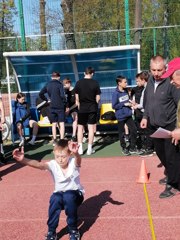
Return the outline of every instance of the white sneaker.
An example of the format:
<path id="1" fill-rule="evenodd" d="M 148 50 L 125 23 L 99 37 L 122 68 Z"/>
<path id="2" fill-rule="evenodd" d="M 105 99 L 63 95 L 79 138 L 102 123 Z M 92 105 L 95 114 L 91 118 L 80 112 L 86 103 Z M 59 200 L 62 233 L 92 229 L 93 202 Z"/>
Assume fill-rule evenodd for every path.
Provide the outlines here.
<path id="1" fill-rule="evenodd" d="M 85 143 L 86 143 L 88 139 L 85 137 L 84 136 L 82 142 Z"/>
<path id="2" fill-rule="evenodd" d="M 83 153 L 83 148 L 81 147 L 79 147 L 78 151 L 79 155 L 82 155 Z"/>
<path id="3" fill-rule="evenodd" d="M 88 149 L 87 151 L 87 155 L 90 155 L 96 152 L 95 151 L 94 149 Z"/>
<path id="4" fill-rule="evenodd" d="M 96 136 L 94 136 L 93 143 L 97 142 L 98 140 Z"/>
<path id="5" fill-rule="evenodd" d="M 20 147 L 24 146 L 25 140 L 23 137 L 20 141 L 19 146 Z"/>
<path id="6" fill-rule="evenodd" d="M 35 145 L 35 141 L 32 140 L 28 142 L 28 144 L 33 145 Z"/>

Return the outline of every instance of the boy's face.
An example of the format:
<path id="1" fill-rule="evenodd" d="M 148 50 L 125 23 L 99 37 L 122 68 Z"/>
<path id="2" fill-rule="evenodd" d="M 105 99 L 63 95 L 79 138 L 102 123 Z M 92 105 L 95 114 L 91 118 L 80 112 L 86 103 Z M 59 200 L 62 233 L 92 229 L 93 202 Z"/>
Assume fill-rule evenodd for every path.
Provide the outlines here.
<path id="1" fill-rule="evenodd" d="M 118 86 L 122 87 L 123 89 L 127 87 L 127 79 L 122 79 L 122 81 L 118 83 Z"/>
<path id="2" fill-rule="evenodd" d="M 64 150 L 55 149 L 54 152 L 54 156 L 56 161 L 60 166 L 62 168 L 66 168 L 68 165 L 69 158 L 70 154 L 69 153 L 66 149 Z"/>
<path id="3" fill-rule="evenodd" d="M 65 89 L 69 89 L 71 85 L 70 83 L 66 82 L 63 83 Z"/>
<path id="4" fill-rule="evenodd" d="M 23 103 L 25 102 L 25 97 L 22 97 L 18 99 L 18 102 L 22 104 Z"/>

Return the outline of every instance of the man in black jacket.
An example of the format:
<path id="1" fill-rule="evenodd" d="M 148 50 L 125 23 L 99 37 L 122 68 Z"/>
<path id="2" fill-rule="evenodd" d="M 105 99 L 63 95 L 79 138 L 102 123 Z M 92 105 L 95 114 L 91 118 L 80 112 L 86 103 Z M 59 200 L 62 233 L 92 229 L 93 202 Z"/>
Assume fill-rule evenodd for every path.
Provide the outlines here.
<path id="1" fill-rule="evenodd" d="M 144 113 L 143 118 L 141 122 L 141 127 L 146 129 L 148 121 L 152 133 L 160 127 L 170 131 L 174 130 L 176 126 L 176 117 L 177 105 L 180 98 L 180 90 L 176 89 L 176 87 L 170 83 L 170 79 L 168 78 L 162 79 L 161 77 L 165 71 L 166 62 L 162 56 L 156 56 L 151 58 L 150 65 L 151 76 L 148 82 L 146 89 L 146 104 Z M 174 196 L 179 190 L 180 172 L 180 152 L 178 147 L 173 144 L 171 138 L 164 139 L 158 138 L 153 138 L 154 144 L 157 155 L 165 168 L 166 177 L 160 180 L 159 183 L 166 185 L 165 190 L 160 194 L 159 198 L 166 198 Z"/>

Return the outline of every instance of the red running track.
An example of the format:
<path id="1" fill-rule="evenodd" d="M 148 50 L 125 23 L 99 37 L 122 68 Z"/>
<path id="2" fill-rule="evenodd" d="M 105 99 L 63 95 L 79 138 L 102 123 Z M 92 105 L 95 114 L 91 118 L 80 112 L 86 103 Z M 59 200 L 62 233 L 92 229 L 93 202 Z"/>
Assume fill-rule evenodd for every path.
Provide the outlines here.
<path id="1" fill-rule="evenodd" d="M 79 227 L 83 240 L 152 240 L 152 236 L 144 193 L 143 184 L 137 184 L 136 180 L 139 174 L 142 158 L 137 156 L 130 156 L 126 157 L 98 158 L 87 158 L 83 160 L 81 171 L 81 179 L 86 191 L 85 200 L 79 210 Z M 0 185 L 0 239 L 5 240 L 43 240 L 47 230 L 46 222 L 49 198 L 53 190 L 53 183 L 50 174 L 47 172 L 34 169 L 17 163 L 13 163 L 0 168 L 0 174 L 1 178 Z M 180 240 L 180 194 L 170 199 L 161 200 L 158 196 L 164 190 L 164 186 L 158 184 L 159 179 L 163 177 L 163 168 L 157 168 L 159 162 L 156 156 L 145 158 L 147 168 L 150 173 L 150 177 L 151 183 L 146 185 L 147 189 L 153 222 L 155 237 L 154 239 L 161 240 Z M 59 226 L 57 230 L 58 234 L 58 239 L 68 240 L 66 225 L 66 218 L 63 212 L 61 216 Z"/>

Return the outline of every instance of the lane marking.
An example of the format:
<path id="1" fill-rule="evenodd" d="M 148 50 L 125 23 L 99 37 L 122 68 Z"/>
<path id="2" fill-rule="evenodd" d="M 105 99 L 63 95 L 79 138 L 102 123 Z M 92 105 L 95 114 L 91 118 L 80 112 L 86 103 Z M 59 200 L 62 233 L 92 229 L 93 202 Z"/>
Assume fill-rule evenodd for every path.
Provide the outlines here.
<path id="1" fill-rule="evenodd" d="M 152 240 L 156 240 L 156 238 L 154 228 L 152 217 L 150 206 L 149 199 L 148 200 L 148 195 L 146 187 L 146 185 L 147 184 L 143 183 L 144 192 L 146 203 L 148 214 L 148 215 L 150 226 L 152 238 Z"/>

